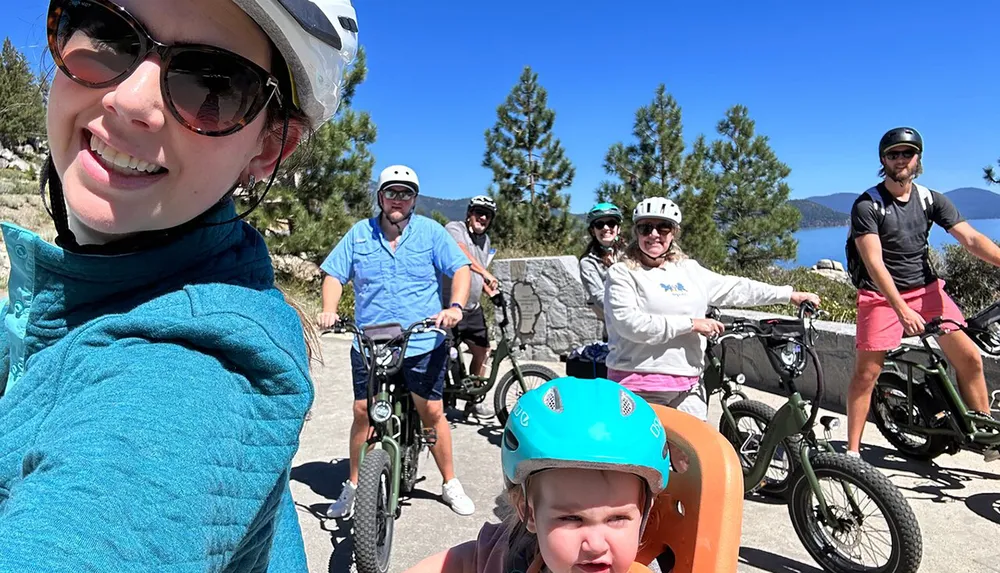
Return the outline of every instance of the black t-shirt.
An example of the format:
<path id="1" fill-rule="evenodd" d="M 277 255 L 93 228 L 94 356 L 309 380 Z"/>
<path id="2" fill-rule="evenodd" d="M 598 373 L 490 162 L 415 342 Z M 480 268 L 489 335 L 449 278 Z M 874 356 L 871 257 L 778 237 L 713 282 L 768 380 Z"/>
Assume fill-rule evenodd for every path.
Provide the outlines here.
<path id="1" fill-rule="evenodd" d="M 902 292 L 925 286 L 939 279 L 929 264 L 927 246 L 931 224 L 936 223 L 947 231 L 964 220 L 955 206 L 945 195 L 931 190 L 933 201 L 926 215 L 917 188 L 913 188 L 907 202 L 898 201 L 881 182 L 876 188 L 882 197 L 885 210 L 884 215 L 879 212 L 878 207 L 867 193 L 861 195 L 854 203 L 851 213 L 851 241 L 864 234 L 878 234 L 881 242 L 883 261 L 898 290 Z M 879 291 L 862 263 L 860 289 Z"/>

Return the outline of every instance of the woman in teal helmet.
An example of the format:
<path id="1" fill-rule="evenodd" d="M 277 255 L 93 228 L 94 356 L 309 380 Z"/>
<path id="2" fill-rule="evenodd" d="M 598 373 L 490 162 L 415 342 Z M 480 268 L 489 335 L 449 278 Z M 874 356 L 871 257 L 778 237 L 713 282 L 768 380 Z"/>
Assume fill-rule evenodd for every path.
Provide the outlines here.
<path id="1" fill-rule="evenodd" d="M 649 404 L 622 386 L 605 379 L 558 378 L 522 395 L 503 433 L 501 458 L 508 505 L 513 509 L 504 524 L 484 523 L 478 538 L 428 558 L 410 570 L 415 573 L 437 573 L 445 570 L 496 573 L 515 571 L 566 573 L 579 570 L 603 570 L 621 573 L 649 571 L 635 560 L 643 528 L 655 498 L 668 484 L 670 456 L 663 425 Z"/>
<path id="2" fill-rule="evenodd" d="M 620 227 L 623 217 L 619 208 L 613 204 L 603 202 L 594 205 L 587 214 L 588 233 L 590 237 L 589 244 L 580 258 L 580 272 L 585 294 L 586 303 L 603 322 L 604 319 L 604 301 L 605 281 L 609 267 L 620 260 L 624 245 L 620 238 Z"/>

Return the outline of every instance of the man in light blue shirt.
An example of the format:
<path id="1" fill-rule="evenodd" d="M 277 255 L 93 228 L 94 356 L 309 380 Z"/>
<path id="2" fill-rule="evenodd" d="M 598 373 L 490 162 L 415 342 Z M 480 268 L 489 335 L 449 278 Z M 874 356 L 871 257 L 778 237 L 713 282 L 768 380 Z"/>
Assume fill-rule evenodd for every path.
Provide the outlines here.
<path id="1" fill-rule="evenodd" d="M 395 165 L 382 170 L 378 184 L 379 216 L 356 223 L 336 246 L 321 266 L 326 275 L 323 282 L 323 312 L 316 318 L 321 328 L 330 328 L 338 319 L 336 312 L 345 283 L 353 282 L 355 297 L 355 323 L 360 327 L 378 323 L 395 322 L 405 327 L 432 316 L 440 328 L 451 329 L 461 320 L 470 285 L 470 261 L 443 227 L 431 219 L 413 214 L 420 184 L 414 171 L 406 166 Z M 443 336 L 435 333 L 420 333 L 410 338 L 401 372 L 425 427 L 435 429 L 437 441 L 431 450 L 443 478 L 442 498 L 459 515 L 471 515 L 476 508 L 454 474 L 450 428 L 444 414 L 442 396 L 449 355 Z M 336 502 L 329 507 L 327 516 L 337 518 L 351 515 L 358 478 L 358 460 L 369 433 L 367 405 L 367 369 L 357 348 L 352 348 L 351 359 L 355 398 L 350 443 L 350 476 Z M 443 311 L 438 277 L 441 272 L 452 277 L 451 305 Z"/>

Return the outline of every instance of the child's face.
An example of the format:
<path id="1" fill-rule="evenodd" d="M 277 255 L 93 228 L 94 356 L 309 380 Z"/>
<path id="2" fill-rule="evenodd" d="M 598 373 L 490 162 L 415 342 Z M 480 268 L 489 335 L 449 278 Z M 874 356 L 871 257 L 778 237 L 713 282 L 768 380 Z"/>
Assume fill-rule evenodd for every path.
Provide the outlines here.
<path id="1" fill-rule="evenodd" d="M 625 573 L 633 563 L 639 545 L 644 491 L 643 483 L 637 475 L 622 472 L 576 469 L 554 469 L 540 473 L 530 481 L 529 508 L 525 519 L 528 530 L 537 534 L 541 553 L 547 567 L 555 573 Z"/>

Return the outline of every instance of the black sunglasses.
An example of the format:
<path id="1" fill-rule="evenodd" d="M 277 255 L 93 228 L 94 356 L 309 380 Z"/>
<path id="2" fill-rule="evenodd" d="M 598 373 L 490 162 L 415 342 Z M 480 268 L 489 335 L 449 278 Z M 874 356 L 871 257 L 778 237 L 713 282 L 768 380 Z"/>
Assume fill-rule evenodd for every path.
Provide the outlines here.
<path id="1" fill-rule="evenodd" d="M 591 224 L 591 228 L 596 230 L 600 230 L 606 228 L 612 229 L 618 227 L 619 225 L 618 221 L 613 219 L 604 219 L 595 221 Z"/>
<path id="2" fill-rule="evenodd" d="M 913 149 L 909 149 L 904 151 L 889 151 L 885 153 L 885 157 L 891 160 L 895 160 L 901 158 L 910 159 L 915 156 L 917 152 Z"/>
<path id="3" fill-rule="evenodd" d="M 634 226 L 639 235 L 646 236 L 650 235 L 655 227 L 659 235 L 662 236 L 674 231 L 675 227 L 673 224 L 665 222 L 663 223 L 659 223 L 655 225 L 648 223 L 641 223 Z"/>
<path id="4" fill-rule="evenodd" d="M 473 208 L 468 211 L 475 216 L 483 216 L 491 218 L 494 214 L 492 212 L 486 209 L 480 208 Z"/>
<path id="5" fill-rule="evenodd" d="M 410 189 L 401 189 L 387 188 L 382 191 L 383 196 L 387 199 L 392 200 L 396 200 L 407 201 L 414 198 L 417 194 L 417 193 Z"/>
<path id="6" fill-rule="evenodd" d="M 266 70 L 242 56 L 217 47 L 195 44 L 167 45 L 154 40 L 138 20 L 121 7 L 107 0 L 52 0 L 47 19 L 48 46 L 56 65 L 69 77 L 83 86 L 98 89 L 119 84 L 153 53 L 160 57 L 162 70 L 160 83 L 163 99 L 172 116 L 189 130 L 208 136 L 223 136 L 236 132 L 252 122 L 275 96 L 281 102 L 277 79 Z"/>

